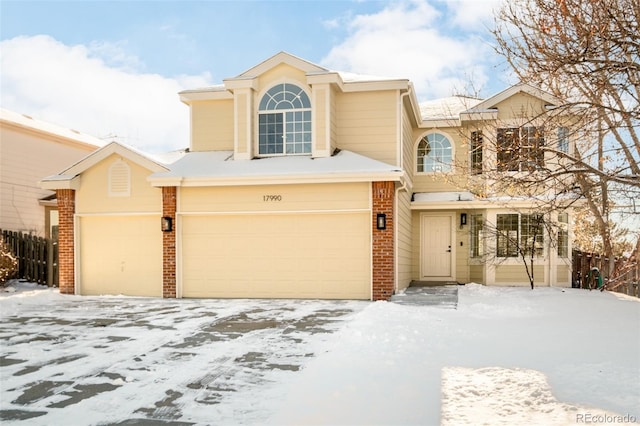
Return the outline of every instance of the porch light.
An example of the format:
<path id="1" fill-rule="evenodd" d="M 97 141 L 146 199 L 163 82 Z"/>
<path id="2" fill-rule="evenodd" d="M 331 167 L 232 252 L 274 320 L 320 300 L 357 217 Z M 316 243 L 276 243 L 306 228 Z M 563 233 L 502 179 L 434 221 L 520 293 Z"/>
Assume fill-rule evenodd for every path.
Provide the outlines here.
<path id="1" fill-rule="evenodd" d="M 168 216 L 165 216 L 161 218 L 161 230 L 164 232 L 171 232 L 172 230 L 172 218 Z"/>
<path id="2" fill-rule="evenodd" d="M 377 229 L 380 230 L 385 230 L 386 228 L 386 214 L 382 213 L 378 213 L 377 216 Z"/>
<path id="3" fill-rule="evenodd" d="M 460 216 L 460 225 L 461 227 L 467 224 L 467 213 L 461 213 Z"/>

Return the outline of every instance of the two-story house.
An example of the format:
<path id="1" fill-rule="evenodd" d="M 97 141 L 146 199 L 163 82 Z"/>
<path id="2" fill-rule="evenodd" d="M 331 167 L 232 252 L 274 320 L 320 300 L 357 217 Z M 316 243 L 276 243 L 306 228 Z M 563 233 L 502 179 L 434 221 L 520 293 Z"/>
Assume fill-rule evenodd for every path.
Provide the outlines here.
<path id="1" fill-rule="evenodd" d="M 410 81 L 403 79 L 380 79 L 333 71 L 282 52 L 218 86 L 181 92 L 180 98 L 191 110 L 190 148 L 159 159 L 113 142 L 57 175 L 43 179 L 42 187 L 56 190 L 60 209 L 60 287 L 62 293 L 90 294 L 122 294 L 171 297 L 385 299 L 408 286 L 413 280 L 525 284 L 526 278 L 517 262 L 488 260 L 482 249 L 492 245 L 484 224 L 503 220 L 502 215 L 517 215 L 517 232 L 522 232 L 525 214 L 473 194 L 461 187 L 472 170 L 478 170 L 491 155 L 476 152 L 465 140 L 465 133 L 479 131 L 480 120 L 511 113 L 522 99 L 548 107 L 554 98 L 526 86 L 512 88 L 486 101 L 455 99 L 447 103 L 419 103 Z M 535 262 L 543 272 L 540 285 L 569 285 L 568 263 L 547 246 Z"/>
<path id="2" fill-rule="evenodd" d="M 102 140 L 83 133 L 6 109 L 0 109 L 0 229 L 21 232 L 50 238 L 52 228 L 57 227 L 57 210 L 55 196 L 51 191 L 41 188 L 38 184 L 42 177 L 60 171 L 94 151 L 104 144 Z"/>

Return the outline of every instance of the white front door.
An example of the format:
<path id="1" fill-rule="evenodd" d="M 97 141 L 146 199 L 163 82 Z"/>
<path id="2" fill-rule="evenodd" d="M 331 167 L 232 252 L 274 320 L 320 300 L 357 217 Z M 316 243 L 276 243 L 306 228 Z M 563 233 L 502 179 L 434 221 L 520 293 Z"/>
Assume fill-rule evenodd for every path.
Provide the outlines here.
<path id="1" fill-rule="evenodd" d="M 454 279 L 452 269 L 452 255 L 453 251 L 452 242 L 452 227 L 453 215 L 423 215 L 421 218 L 421 228 L 422 232 L 421 247 L 421 275 L 422 279 Z"/>

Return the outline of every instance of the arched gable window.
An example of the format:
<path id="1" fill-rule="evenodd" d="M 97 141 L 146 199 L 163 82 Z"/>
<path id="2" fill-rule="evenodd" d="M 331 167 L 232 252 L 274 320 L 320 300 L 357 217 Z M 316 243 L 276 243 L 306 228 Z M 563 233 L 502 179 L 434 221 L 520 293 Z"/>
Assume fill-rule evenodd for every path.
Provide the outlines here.
<path id="1" fill-rule="evenodd" d="M 452 144 L 448 138 L 442 134 L 438 133 L 430 133 L 423 137 L 418 144 L 417 149 L 417 172 L 447 172 L 451 171 L 453 157 L 452 154 Z"/>
<path id="2" fill-rule="evenodd" d="M 288 83 L 283 83 L 274 86 L 265 93 L 259 104 L 259 121 L 258 154 L 266 156 L 275 155 L 282 155 L 311 154 L 311 102 L 305 91 L 296 85 Z"/>

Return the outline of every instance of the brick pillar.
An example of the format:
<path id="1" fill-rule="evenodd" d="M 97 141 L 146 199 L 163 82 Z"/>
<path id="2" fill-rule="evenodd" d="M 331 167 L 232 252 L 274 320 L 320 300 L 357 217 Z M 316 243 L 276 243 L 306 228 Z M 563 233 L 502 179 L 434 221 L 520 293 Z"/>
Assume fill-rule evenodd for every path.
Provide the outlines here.
<path id="1" fill-rule="evenodd" d="M 163 298 L 176 298 L 176 203 L 177 205 L 176 196 L 177 191 L 175 187 L 162 187 L 162 216 L 171 218 L 173 226 L 172 230 L 168 232 L 162 232 L 163 236 Z"/>
<path id="2" fill-rule="evenodd" d="M 394 197 L 395 183 L 390 182 L 372 182 L 372 274 L 373 278 L 372 287 L 372 296 L 373 300 L 387 300 L 392 296 L 394 289 L 395 268 L 394 255 Z M 380 212 L 386 215 L 386 230 L 377 229 L 377 216 Z"/>
<path id="3" fill-rule="evenodd" d="M 56 193 L 59 217 L 58 265 L 59 283 L 59 290 L 61 294 L 75 294 L 75 277 L 74 273 L 75 269 L 74 260 L 74 225 L 75 203 L 75 190 L 71 189 L 57 189 Z"/>

